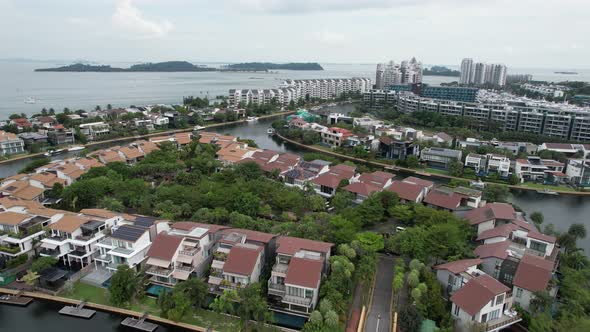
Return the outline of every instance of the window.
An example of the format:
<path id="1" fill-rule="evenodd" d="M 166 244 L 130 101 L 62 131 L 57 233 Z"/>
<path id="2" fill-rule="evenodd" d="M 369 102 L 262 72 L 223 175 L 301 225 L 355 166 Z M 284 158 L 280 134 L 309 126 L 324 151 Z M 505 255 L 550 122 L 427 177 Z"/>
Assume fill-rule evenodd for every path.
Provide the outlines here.
<path id="1" fill-rule="evenodd" d="M 542 252 L 546 252 L 546 249 L 547 245 L 546 244 L 534 241 L 530 241 L 530 248 L 537 251 Z"/>
<path id="2" fill-rule="evenodd" d="M 513 280 L 513 277 L 515 277 L 511 274 L 505 274 L 504 276 L 504 280 L 508 283 L 512 284 Z"/>
<path id="3" fill-rule="evenodd" d="M 455 306 L 454 311 L 454 315 L 457 316 L 459 315 L 460 308 L 456 305 Z"/>
<path id="4" fill-rule="evenodd" d="M 516 294 L 515 297 L 517 298 L 521 298 L 522 296 L 523 291 L 522 288 L 518 288 L 517 286 L 516 290 Z"/>
<path id="5" fill-rule="evenodd" d="M 455 281 L 455 279 L 454 275 L 450 274 L 449 273 L 448 284 L 449 285 L 454 285 Z"/>
<path id="6" fill-rule="evenodd" d="M 499 309 L 492 311 L 488 316 L 488 321 L 493 320 L 499 318 L 501 309 Z"/>
<path id="7" fill-rule="evenodd" d="M 499 304 L 503 303 L 504 298 L 504 294 L 500 294 L 502 295 L 498 295 L 496 298 L 495 305 L 499 305 Z"/>

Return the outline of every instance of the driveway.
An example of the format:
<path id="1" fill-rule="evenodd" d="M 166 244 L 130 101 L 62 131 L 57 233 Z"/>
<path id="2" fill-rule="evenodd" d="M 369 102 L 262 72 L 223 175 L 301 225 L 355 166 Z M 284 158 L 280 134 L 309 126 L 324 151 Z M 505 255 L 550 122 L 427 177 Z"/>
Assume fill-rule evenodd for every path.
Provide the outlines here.
<path id="1" fill-rule="evenodd" d="M 394 258 L 390 256 L 379 255 L 378 257 L 376 278 L 371 307 L 365 325 L 365 332 L 390 332 L 392 321 L 391 323 L 390 316 L 392 289 Z"/>

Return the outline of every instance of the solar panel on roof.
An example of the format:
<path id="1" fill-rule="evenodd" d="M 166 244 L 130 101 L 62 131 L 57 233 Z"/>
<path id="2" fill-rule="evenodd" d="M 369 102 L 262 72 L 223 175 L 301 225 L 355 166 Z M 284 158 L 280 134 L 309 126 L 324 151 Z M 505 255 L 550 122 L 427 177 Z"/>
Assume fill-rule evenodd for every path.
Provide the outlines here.
<path id="1" fill-rule="evenodd" d="M 136 216 L 136 218 L 134 221 L 134 225 L 148 228 L 152 226 L 158 219 L 153 217 L 140 216 Z"/>
<path id="2" fill-rule="evenodd" d="M 131 241 L 135 241 L 140 238 L 142 234 L 146 231 L 146 229 L 142 227 L 137 227 L 129 225 L 123 225 L 118 228 L 112 233 L 112 237 L 113 237 L 124 240 Z"/>

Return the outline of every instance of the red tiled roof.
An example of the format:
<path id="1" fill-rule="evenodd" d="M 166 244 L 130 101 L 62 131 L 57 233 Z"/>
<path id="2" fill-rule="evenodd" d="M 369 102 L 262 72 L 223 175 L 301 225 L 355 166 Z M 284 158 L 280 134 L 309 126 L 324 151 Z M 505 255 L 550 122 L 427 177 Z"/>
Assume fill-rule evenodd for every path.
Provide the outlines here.
<path id="1" fill-rule="evenodd" d="M 454 303 L 467 313 L 472 316 L 476 315 L 483 307 L 498 295 L 509 291 L 510 289 L 495 279 L 487 275 L 482 275 L 468 281 L 466 284 L 451 296 L 451 301 Z"/>
<path id="2" fill-rule="evenodd" d="M 546 242 L 550 243 L 554 243 L 556 242 L 556 238 L 555 237 L 546 235 L 538 232 L 532 231 L 530 231 L 527 235 L 528 237 Z"/>
<path id="3" fill-rule="evenodd" d="M 186 231 L 190 231 L 197 227 L 205 228 L 209 230 L 209 232 L 214 233 L 215 233 L 220 230 L 228 228 L 227 226 L 218 225 L 212 224 L 199 223 L 195 222 L 182 221 L 180 222 L 176 222 L 170 223 L 170 228 Z"/>
<path id="4" fill-rule="evenodd" d="M 393 181 L 391 185 L 385 189 L 397 194 L 399 197 L 401 199 L 409 201 L 416 201 L 422 192 L 423 187 L 419 186 L 419 185 L 407 182 L 399 181 Z"/>
<path id="5" fill-rule="evenodd" d="M 475 255 L 482 259 L 492 257 L 503 259 L 506 259 L 508 255 L 507 251 L 511 241 L 507 240 L 505 241 L 488 244 L 484 244 L 476 247 L 474 251 Z"/>
<path id="6" fill-rule="evenodd" d="M 330 243 L 299 238 L 286 236 L 280 236 L 277 240 L 277 253 L 279 253 L 293 256 L 297 252 L 300 250 L 304 250 L 323 253 L 330 253 L 331 247 L 335 244 Z"/>
<path id="7" fill-rule="evenodd" d="M 184 238 L 177 236 L 169 235 L 163 232 L 157 235 L 147 253 L 147 257 L 159 259 L 167 261 L 171 261 L 182 242 Z"/>
<path id="8" fill-rule="evenodd" d="M 458 273 L 467 271 L 469 267 L 476 266 L 482 263 L 482 260 L 478 258 L 474 259 L 465 259 L 446 263 L 440 265 L 434 266 L 434 269 L 441 270 L 446 270 L 454 274 L 458 274 Z"/>
<path id="9" fill-rule="evenodd" d="M 434 186 L 434 182 L 411 176 L 402 180 L 403 182 L 410 183 L 418 185 L 422 187 L 430 188 Z"/>
<path id="10" fill-rule="evenodd" d="M 513 207 L 509 204 L 505 203 L 489 203 L 485 205 L 485 206 L 471 210 L 465 214 L 465 218 L 469 220 L 472 225 L 476 225 L 483 222 L 494 219 L 511 220 L 516 220 L 516 212 Z"/>
<path id="11" fill-rule="evenodd" d="M 330 171 L 322 174 L 310 182 L 323 186 L 333 188 L 337 188 L 341 181 L 345 179 L 350 179 L 342 176 L 343 175 L 333 173 Z"/>
<path id="12" fill-rule="evenodd" d="M 223 270 L 224 272 L 242 275 L 245 276 L 250 276 L 252 273 L 256 265 L 256 263 L 263 249 L 261 246 L 250 246 L 236 245 L 231 248 L 224 265 Z"/>
<path id="13" fill-rule="evenodd" d="M 496 237 L 503 237 L 508 238 L 513 231 L 517 229 L 517 226 L 513 224 L 506 224 L 484 231 L 477 237 L 477 241 L 480 241 Z"/>
<path id="14" fill-rule="evenodd" d="M 523 220 L 519 217 L 518 217 L 510 222 L 519 228 L 529 231 L 533 231 L 535 230 L 534 226 L 527 222 Z"/>
<path id="15" fill-rule="evenodd" d="M 367 183 L 359 182 L 355 182 L 353 183 L 348 185 L 344 187 L 343 188 L 343 189 L 352 193 L 358 194 L 364 196 L 369 196 L 371 193 L 378 192 L 382 189 L 381 188 L 375 185 Z"/>
<path id="16" fill-rule="evenodd" d="M 355 172 L 357 167 L 344 164 L 338 164 L 336 165 L 331 167 L 330 170 L 330 171 L 334 172 L 343 173 L 352 173 L 351 177 Z"/>
<path id="17" fill-rule="evenodd" d="M 321 280 L 321 275 L 323 267 L 323 259 L 310 259 L 294 257 L 290 260 L 285 279 L 285 284 L 301 286 L 308 288 L 318 288 Z"/>
<path id="18" fill-rule="evenodd" d="M 525 255 L 521 260 L 514 276 L 513 283 L 515 286 L 526 289 L 532 292 L 546 290 L 552 275 L 554 262 L 532 255 Z"/>
<path id="19" fill-rule="evenodd" d="M 455 210 L 459 207 L 461 200 L 461 195 L 453 193 L 444 192 L 437 190 L 431 190 L 426 196 L 424 200 L 425 203 L 433 205 L 439 207 L 451 210 Z"/>

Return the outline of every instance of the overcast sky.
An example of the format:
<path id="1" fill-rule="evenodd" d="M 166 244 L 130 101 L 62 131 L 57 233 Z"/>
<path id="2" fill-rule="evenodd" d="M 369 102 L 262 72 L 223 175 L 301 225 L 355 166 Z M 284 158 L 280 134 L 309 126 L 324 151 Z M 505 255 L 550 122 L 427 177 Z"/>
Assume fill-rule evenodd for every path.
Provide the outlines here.
<path id="1" fill-rule="evenodd" d="M 96 61 L 149 61 L 182 60 L 210 62 L 275 61 L 310 61 L 324 63 L 376 63 L 390 59 L 399 60 L 415 56 L 424 63 L 458 65 L 464 56 L 487 62 L 500 62 L 517 67 L 590 68 L 590 19 L 590 0 L 50 0 L 0 0 L 0 58 L 65 59 L 84 59 Z"/>

